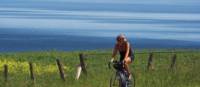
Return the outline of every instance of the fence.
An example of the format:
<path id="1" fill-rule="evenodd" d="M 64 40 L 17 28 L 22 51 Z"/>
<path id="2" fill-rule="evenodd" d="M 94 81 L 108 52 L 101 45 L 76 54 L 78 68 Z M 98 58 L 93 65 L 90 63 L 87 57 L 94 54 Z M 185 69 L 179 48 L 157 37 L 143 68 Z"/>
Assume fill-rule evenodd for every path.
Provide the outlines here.
<path id="1" fill-rule="evenodd" d="M 180 52 L 154 52 L 146 53 L 148 52 L 144 53 L 135 53 L 138 54 L 149 54 L 147 65 L 147 70 L 153 70 L 154 68 L 153 62 L 154 60 L 154 54 L 161 53 L 173 53 L 173 55 L 171 59 L 171 64 L 169 66 L 170 69 L 173 70 L 174 70 L 176 66 L 177 54 L 180 53 L 188 53 L 188 51 L 182 51 Z M 77 80 L 79 79 L 82 72 L 83 72 L 83 74 L 87 76 L 88 75 L 87 70 L 85 59 L 86 59 L 86 55 L 85 55 L 81 53 L 80 55 L 79 53 L 79 59 L 80 63 L 78 64 L 76 68 L 77 68 L 77 71 L 75 79 Z M 65 74 L 63 69 L 63 65 L 59 59 L 56 59 L 56 63 L 58 68 L 58 73 L 60 74 L 60 78 L 64 81 L 66 80 L 65 78 Z M 34 72 L 34 67 L 32 62 L 29 62 L 30 80 L 31 79 L 33 81 L 35 81 L 35 77 L 36 79 Z M 4 78 L 5 82 L 7 82 L 9 77 L 9 67 L 6 63 L 3 68 L 4 68 L 3 71 Z M 99 54 L 86 54 L 89 55 L 108 55 L 108 53 L 101 53 Z M 196 52 L 198 51 L 194 51 L 192 52 Z M 111 55 L 110 53 L 109 55 Z"/>

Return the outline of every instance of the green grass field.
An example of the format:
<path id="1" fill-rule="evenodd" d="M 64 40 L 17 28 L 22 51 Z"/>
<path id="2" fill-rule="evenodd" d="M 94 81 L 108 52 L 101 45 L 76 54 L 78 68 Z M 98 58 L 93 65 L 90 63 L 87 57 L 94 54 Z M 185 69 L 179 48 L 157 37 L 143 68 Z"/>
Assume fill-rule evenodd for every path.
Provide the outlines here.
<path id="1" fill-rule="evenodd" d="M 110 59 L 111 55 L 111 50 L 96 50 L 94 51 L 81 51 L 67 52 L 57 51 L 35 52 L 28 52 L 6 53 L 0 53 L 0 87 L 109 87 L 109 83 L 110 75 L 114 72 L 111 70 L 109 70 L 107 64 Z M 149 54 L 136 54 L 134 63 L 131 65 L 131 69 L 134 73 L 136 77 L 136 87 L 200 87 L 200 52 L 177 53 L 177 58 L 176 67 L 174 71 L 169 69 L 171 62 L 171 58 L 173 55 L 173 53 L 155 53 L 153 57 L 154 61 L 153 62 L 155 69 L 148 72 L 146 68 Z M 76 67 L 79 63 L 79 54 L 81 52 L 87 55 L 87 59 L 85 61 L 87 64 L 88 77 L 82 74 L 79 80 L 75 80 L 76 71 Z M 56 63 L 56 58 L 60 59 L 64 66 L 64 71 L 66 75 L 66 81 L 61 81 Z M 30 78 L 28 62 L 33 62 L 35 75 L 36 78 L 34 83 Z M 3 68 L 4 64 L 8 65 L 8 80 L 6 83 L 4 80 Z M 140 52 L 146 52 L 145 50 Z"/>

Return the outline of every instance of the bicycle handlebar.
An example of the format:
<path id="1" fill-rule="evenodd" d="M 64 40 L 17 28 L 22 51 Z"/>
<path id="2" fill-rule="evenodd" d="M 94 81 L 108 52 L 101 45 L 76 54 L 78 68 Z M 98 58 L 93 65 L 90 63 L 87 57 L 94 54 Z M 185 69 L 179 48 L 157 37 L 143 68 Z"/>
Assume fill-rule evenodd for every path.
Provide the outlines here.
<path id="1" fill-rule="evenodd" d="M 116 68 L 114 65 L 118 64 L 122 65 L 123 68 L 124 66 L 124 60 L 123 62 L 119 61 L 114 61 L 112 62 L 108 62 L 108 68 L 111 69 L 111 67 L 115 67 Z"/>

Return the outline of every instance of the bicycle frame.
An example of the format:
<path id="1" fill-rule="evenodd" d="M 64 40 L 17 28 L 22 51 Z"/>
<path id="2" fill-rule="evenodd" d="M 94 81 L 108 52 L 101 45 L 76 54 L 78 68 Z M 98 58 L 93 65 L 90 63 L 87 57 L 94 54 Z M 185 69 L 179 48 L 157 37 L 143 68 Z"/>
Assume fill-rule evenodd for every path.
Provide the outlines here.
<path id="1" fill-rule="evenodd" d="M 111 64 L 113 64 L 112 65 L 116 72 L 114 73 L 116 74 L 113 74 L 110 80 L 110 87 L 113 87 L 113 83 L 116 83 L 114 82 L 119 81 L 119 83 L 117 87 L 135 87 L 135 81 L 134 74 L 132 74 L 133 76 L 132 80 L 129 80 L 128 72 L 126 71 L 124 67 L 123 62 L 116 61 L 112 62 L 114 63 L 109 63 L 109 69 L 111 69 Z M 113 77 L 115 78 L 112 78 Z"/>
<path id="2" fill-rule="evenodd" d="M 128 76 L 127 72 L 124 68 L 124 64 L 123 66 L 124 63 L 122 62 L 114 61 L 112 65 L 113 65 L 113 66 L 116 71 L 115 75 L 115 79 L 113 80 L 116 80 L 118 78 L 120 80 L 120 84 L 121 86 L 119 87 L 127 87 L 127 82 L 126 82 L 128 78 Z M 110 63 L 109 66 L 110 68 Z"/>

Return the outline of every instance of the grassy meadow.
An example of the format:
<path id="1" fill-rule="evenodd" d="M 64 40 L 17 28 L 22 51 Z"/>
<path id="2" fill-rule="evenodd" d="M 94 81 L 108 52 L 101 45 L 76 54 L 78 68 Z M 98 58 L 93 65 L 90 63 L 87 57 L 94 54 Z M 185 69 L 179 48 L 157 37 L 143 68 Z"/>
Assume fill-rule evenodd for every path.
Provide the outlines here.
<path id="1" fill-rule="evenodd" d="M 111 50 L 94 50 L 92 51 L 75 51 L 71 52 L 55 51 L 31 52 L 27 52 L 5 53 L 0 53 L 0 87 L 109 87 L 109 80 L 111 75 L 114 71 L 108 69 L 107 64 L 111 57 Z M 134 72 L 136 80 L 136 87 L 200 87 L 200 51 L 191 52 L 177 53 L 177 59 L 176 66 L 174 70 L 169 69 L 171 63 L 171 59 L 174 53 L 154 53 L 153 58 L 154 70 L 147 71 L 146 67 L 147 65 L 148 55 L 149 57 L 148 51 L 142 50 L 144 51 L 139 51 L 135 54 L 135 60 L 131 67 L 132 72 Z M 87 55 L 85 60 L 87 67 L 88 74 L 86 77 L 83 73 L 79 80 L 75 80 L 76 68 L 79 63 L 79 53 L 83 53 Z M 66 81 L 61 81 L 56 63 L 56 59 L 60 59 L 64 67 L 64 71 L 66 75 Z M 33 62 L 34 67 L 35 79 L 34 83 L 30 78 L 29 71 L 29 66 L 28 62 Z M 3 68 L 4 64 L 8 65 L 8 80 L 6 83 L 4 80 Z M 139 52 L 148 52 L 143 54 L 138 53 Z M 154 51 L 160 51 L 159 49 Z M 183 51 L 185 50 L 180 50 Z"/>

